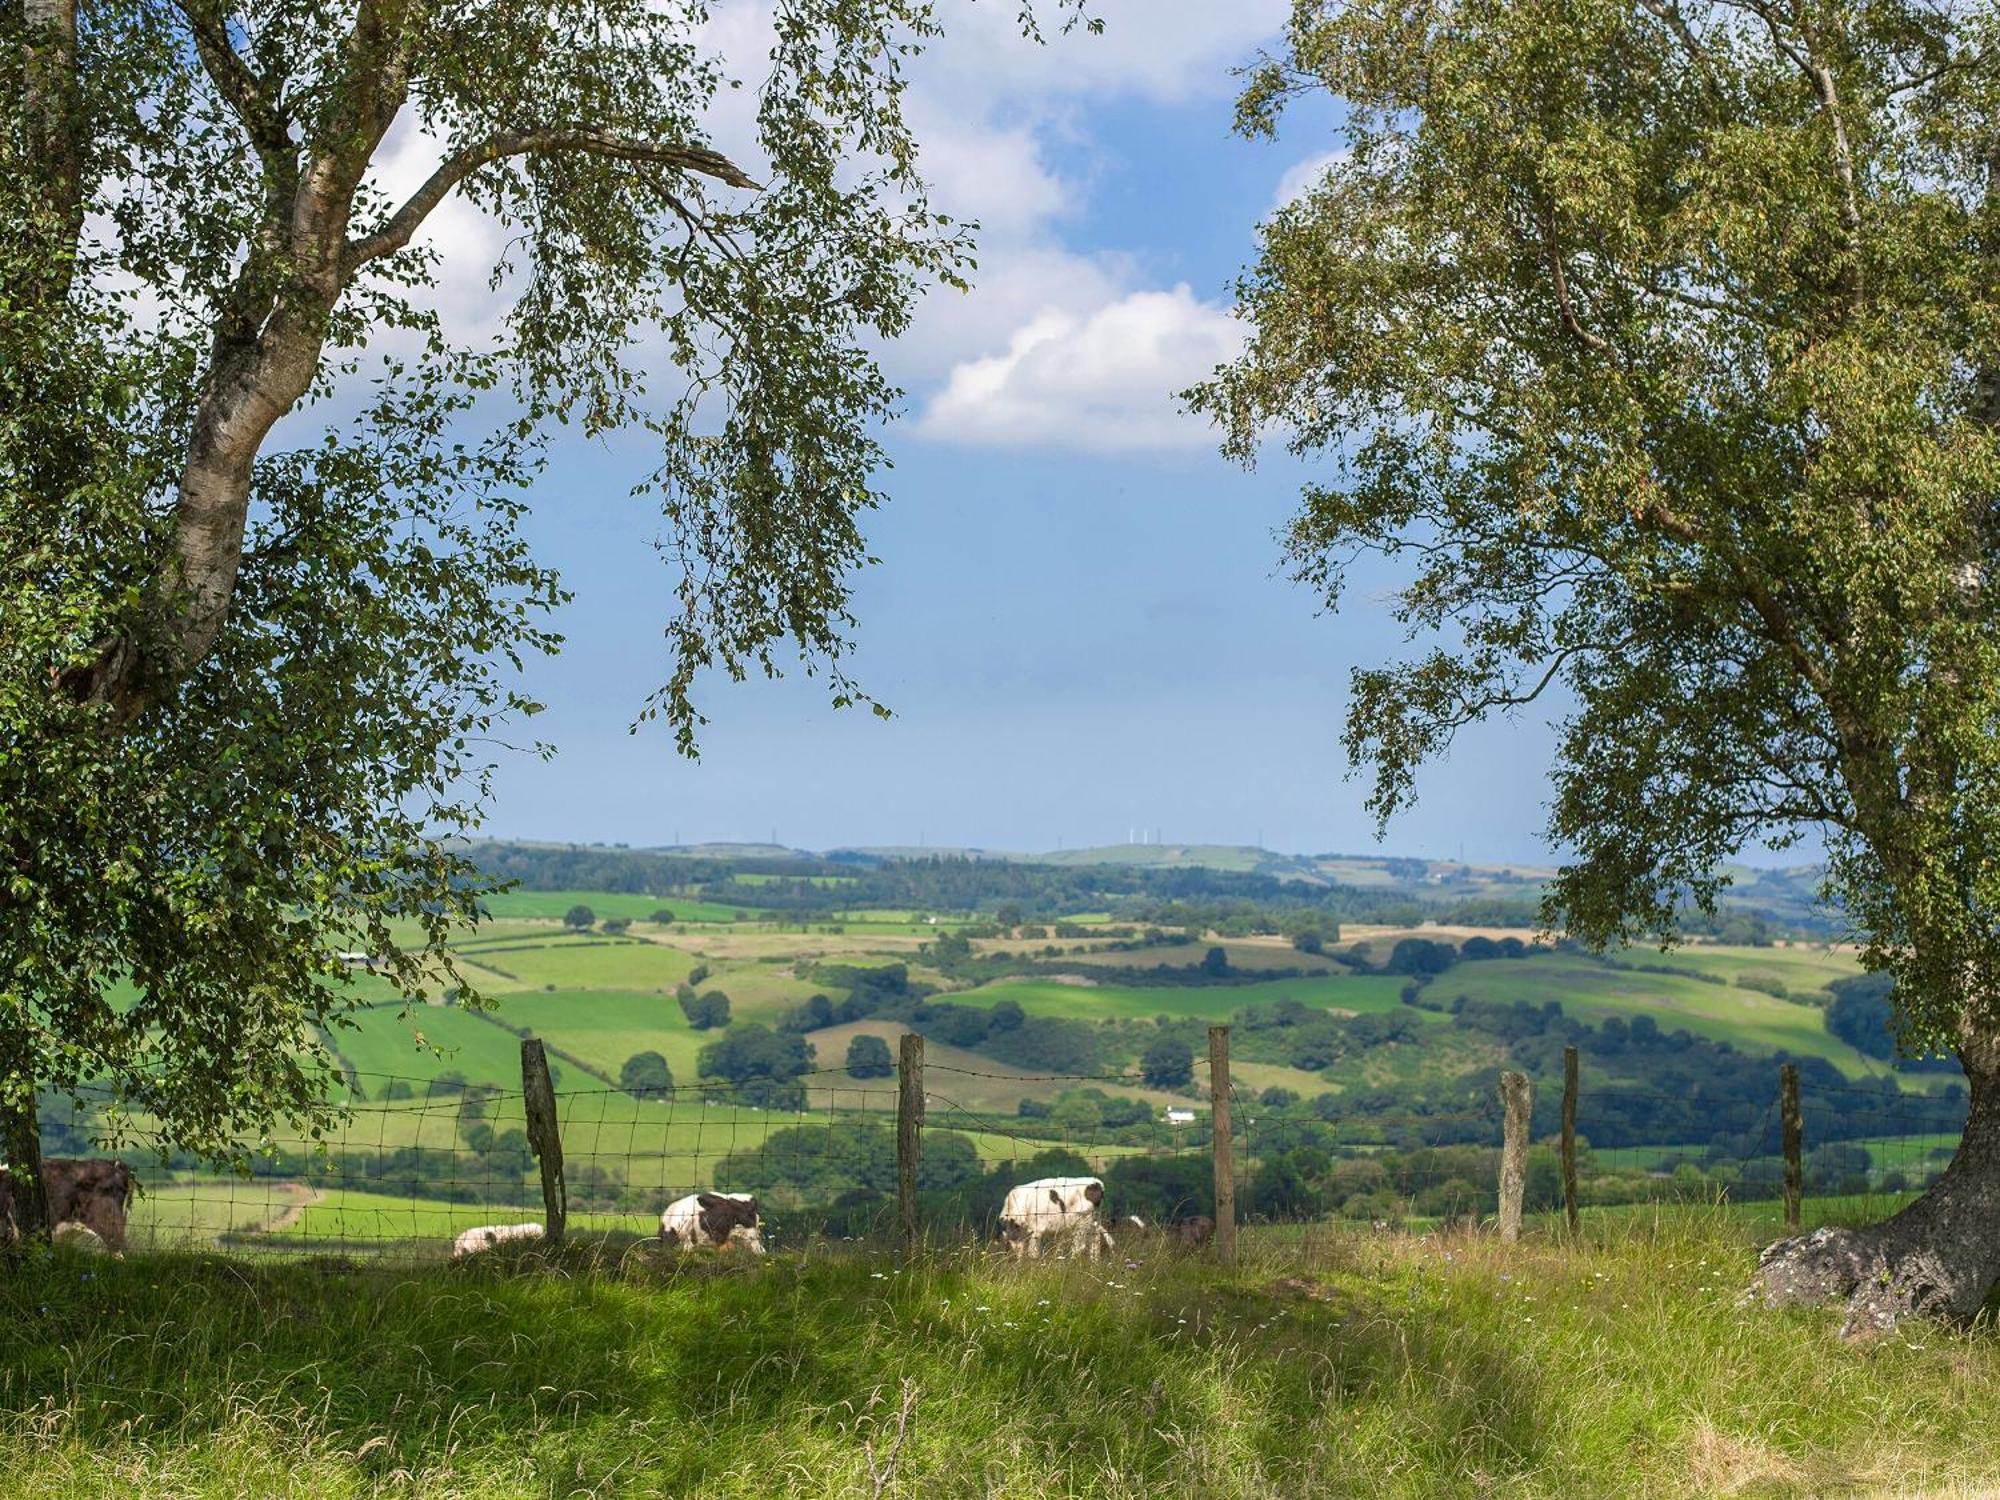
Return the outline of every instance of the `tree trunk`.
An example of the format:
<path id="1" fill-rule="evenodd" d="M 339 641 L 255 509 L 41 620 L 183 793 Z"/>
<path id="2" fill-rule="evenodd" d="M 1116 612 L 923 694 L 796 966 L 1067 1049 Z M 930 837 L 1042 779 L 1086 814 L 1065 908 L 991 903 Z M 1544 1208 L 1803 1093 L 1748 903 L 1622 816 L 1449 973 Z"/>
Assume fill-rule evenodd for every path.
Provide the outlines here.
<path id="1" fill-rule="evenodd" d="M 50 1230 L 45 1185 L 43 1181 L 36 1096 L 25 1071 L 13 1065 L 20 1057 L 28 1055 L 26 1049 L 17 1050 L 0 1041 L 0 1158 L 5 1158 L 14 1227 L 23 1239 L 46 1239 Z M 10 1075 L 19 1080 L 10 1087 L 7 1083 Z M 0 1224 L 0 1239 L 4 1239 L 4 1226 Z"/>
<path id="2" fill-rule="evenodd" d="M 1980 1311 L 2000 1276 L 2000 1068 L 1975 1068 L 1970 1056 L 1965 1060 L 1971 1093 L 1970 1114 L 1956 1155 L 1941 1179 L 1910 1205 L 1883 1223 L 1859 1229 L 1824 1228 L 1771 1245 L 1762 1254 L 1755 1284 L 1769 1306 L 1846 1300 L 1848 1312 L 1842 1335 L 1855 1338 L 1887 1331 L 1903 1319 L 1921 1313 L 1964 1323 Z"/>

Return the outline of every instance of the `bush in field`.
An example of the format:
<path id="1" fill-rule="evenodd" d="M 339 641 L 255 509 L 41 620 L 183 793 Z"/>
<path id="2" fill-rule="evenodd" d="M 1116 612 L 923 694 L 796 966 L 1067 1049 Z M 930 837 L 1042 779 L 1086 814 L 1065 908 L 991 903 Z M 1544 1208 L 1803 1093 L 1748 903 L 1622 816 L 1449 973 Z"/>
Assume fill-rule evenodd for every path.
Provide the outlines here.
<path id="1" fill-rule="evenodd" d="M 1146 1048 L 1141 1060 L 1141 1070 L 1146 1084 L 1161 1088 L 1180 1088 L 1193 1082 L 1193 1056 L 1191 1047 L 1183 1040 L 1170 1036 L 1162 1036 Z"/>
<path id="2" fill-rule="evenodd" d="M 826 994 L 815 994 L 806 1001 L 788 1011 L 777 1023 L 777 1029 L 782 1032 L 800 1034 L 829 1026 L 835 1023 L 834 1009 Z"/>
<path id="3" fill-rule="evenodd" d="M 1386 967 L 1387 972 L 1420 977 L 1442 974 L 1458 960 L 1458 953 L 1450 943 L 1418 938 L 1405 938 L 1396 943 Z"/>
<path id="4" fill-rule="evenodd" d="M 562 919 L 565 926 L 578 931 L 585 930 L 593 926 L 596 920 L 595 912 L 587 905 L 579 903 L 569 908 Z"/>
<path id="5" fill-rule="evenodd" d="M 659 908 L 652 913 L 649 919 L 652 923 L 662 925 L 673 924 L 677 919 L 671 909 Z"/>
<path id="6" fill-rule="evenodd" d="M 678 1003 L 691 1028 L 698 1030 L 711 1030 L 727 1026 L 730 1016 L 730 1001 L 724 992 L 716 990 L 697 995 L 693 993 L 691 987 L 684 986 L 677 996 Z"/>
<path id="7" fill-rule="evenodd" d="M 669 1065 L 661 1053 L 649 1050 L 633 1054 L 625 1061 L 620 1074 L 620 1087 L 637 1098 L 658 1097 L 672 1089 L 673 1082 Z"/>
<path id="8" fill-rule="evenodd" d="M 623 935 L 630 927 L 632 921 L 628 918 L 606 918 L 601 925 L 601 929 L 604 933 L 612 935 Z"/>
<path id="9" fill-rule="evenodd" d="M 803 1105 L 804 1089 L 795 1080 L 813 1064 L 813 1048 L 802 1037 L 782 1035 L 761 1024 L 747 1021 L 729 1030 L 722 1038 L 701 1048 L 697 1064 L 699 1076 L 735 1083 L 738 1096 L 750 1102 L 770 1107 L 791 1108 Z"/>
<path id="10" fill-rule="evenodd" d="M 846 1069 L 850 1076 L 859 1079 L 888 1077 L 894 1073 L 895 1068 L 887 1042 L 879 1036 L 863 1034 L 853 1037 L 849 1044 L 846 1057 Z"/>

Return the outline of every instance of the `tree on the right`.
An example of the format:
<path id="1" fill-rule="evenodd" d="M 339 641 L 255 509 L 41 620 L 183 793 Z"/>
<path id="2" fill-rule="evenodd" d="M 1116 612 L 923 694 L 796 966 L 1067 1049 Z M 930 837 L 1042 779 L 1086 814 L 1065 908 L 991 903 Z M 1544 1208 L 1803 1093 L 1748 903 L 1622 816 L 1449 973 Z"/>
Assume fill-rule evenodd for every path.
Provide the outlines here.
<path id="1" fill-rule="evenodd" d="M 1791 1239 L 1765 1251 L 1759 1283 L 1771 1301 L 1848 1299 L 1850 1332 L 1883 1328 L 1914 1312 L 1971 1317 L 2000 1278 L 2000 561 L 2000 21 L 1988 4 L 1750 0 L 1446 0 L 1444 4 L 1301 5 L 1280 49 L 1251 74 L 1239 104 L 1240 129 L 1274 134 L 1292 100 L 1331 95 L 1343 123 L 1311 185 L 1273 212 L 1237 291 L 1249 338 L 1241 357 L 1190 394 L 1242 459 L 1281 441 L 1317 468 L 1287 535 L 1293 573 L 1336 606 L 1355 560 L 1376 553 L 1405 566 L 1394 603 L 1413 650 L 1355 674 L 1345 745 L 1384 821 L 1412 799 L 1417 771 L 1467 724 L 1543 701 L 1559 719 L 1548 833 L 1565 856 L 1545 917 L 1590 944 L 1674 940 L 1689 911 L 1712 914 L 1724 863 L 1750 845 L 1824 847 L 1827 900 L 1850 921 L 1868 967 L 1891 975 L 1905 1050 L 1954 1052 L 1969 1078 L 1970 1114 L 1956 1159 L 1934 1186 L 1885 1223 Z"/>

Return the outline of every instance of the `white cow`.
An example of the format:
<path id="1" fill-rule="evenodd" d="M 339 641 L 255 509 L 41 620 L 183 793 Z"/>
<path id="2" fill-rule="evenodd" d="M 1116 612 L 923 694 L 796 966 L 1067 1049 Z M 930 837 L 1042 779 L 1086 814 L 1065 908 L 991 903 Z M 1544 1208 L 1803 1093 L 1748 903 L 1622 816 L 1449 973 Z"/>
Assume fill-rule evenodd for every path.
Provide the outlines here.
<path id="1" fill-rule="evenodd" d="M 1101 1180 L 1094 1177 L 1058 1177 L 1037 1180 L 1010 1188 L 999 1215 L 999 1236 L 1016 1258 L 1038 1258 L 1042 1241 L 1052 1238 L 1066 1239 L 1073 1253 L 1090 1259 L 1114 1249 L 1112 1238 L 1096 1217 L 1105 1193 Z"/>
<path id="2" fill-rule="evenodd" d="M 453 1258 L 470 1256 L 500 1243 L 515 1240 L 538 1239 L 544 1236 L 544 1225 L 538 1222 L 483 1226 L 465 1230 L 455 1237 L 451 1253 Z"/>
<path id="3" fill-rule="evenodd" d="M 708 1244 L 722 1249 L 741 1249 L 757 1255 L 766 1254 L 757 1203 L 753 1195 L 745 1193 L 702 1193 L 688 1195 L 668 1205 L 661 1215 L 659 1234 L 662 1245 L 689 1251 Z"/>

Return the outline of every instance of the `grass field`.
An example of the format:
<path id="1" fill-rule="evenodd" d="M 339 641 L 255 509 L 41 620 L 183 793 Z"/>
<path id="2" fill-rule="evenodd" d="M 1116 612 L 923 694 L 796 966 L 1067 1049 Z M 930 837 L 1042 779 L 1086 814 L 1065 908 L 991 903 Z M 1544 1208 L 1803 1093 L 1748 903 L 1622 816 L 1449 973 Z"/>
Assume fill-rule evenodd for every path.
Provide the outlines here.
<path id="1" fill-rule="evenodd" d="M 499 1083 L 518 1089 L 521 1069 L 519 1039 L 479 1015 L 455 1007 L 422 1005 L 404 1009 L 393 1004 L 366 1008 L 352 1013 L 353 1025 L 334 1028 L 329 1037 L 341 1056 L 363 1076 L 364 1090 L 372 1097 L 381 1097 L 381 1079 L 394 1077 L 421 1083 L 449 1072 L 461 1073 L 469 1081 Z M 584 1087 L 594 1085 L 587 1079 L 571 1080 Z"/>
<path id="2" fill-rule="evenodd" d="M 113 1500 L 149 1495 L 745 1496 L 1261 1497 L 1982 1495 L 2000 1484 L 2000 1344 L 1989 1325 L 1967 1333 L 1926 1326 L 1858 1348 L 1838 1342 L 1835 1313 L 1766 1313 L 1742 1298 L 1756 1251 L 1738 1223 L 1702 1210 L 1650 1211 L 1596 1224 L 1575 1247 L 1534 1236 L 1511 1248 L 1480 1237 L 1326 1236 L 1303 1242 L 1248 1232 L 1240 1270 L 1155 1254 L 1113 1269 L 957 1254 L 908 1265 L 860 1254 L 663 1263 L 620 1240 L 595 1268 L 580 1244 L 555 1275 L 535 1251 L 467 1265 L 349 1269 L 134 1255 L 120 1263 L 41 1255 L 0 1283 L 0 1462 L 13 1493 Z"/>
<path id="3" fill-rule="evenodd" d="M 1803 948 L 1762 948 L 1693 944 L 1662 954 L 1643 950 L 1619 955 L 1621 962 L 1660 962 L 1722 976 L 1733 982 L 1740 977 L 1767 976 L 1785 984 L 1792 992 L 1819 1000 L 1827 999 L 1826 986 L 1832 981 L 1854 977 L 1862 972 L 1852 952 Z"/>
<path id="4" fill-rule="evenodd" d="M 598 919 L 622 917 L 634 921 L 646 921 L 659 909 L 671 910 L 679 923 L 730 922 L 739 908 L 707 903 L 692 898 L 592 891 L 534 891 L 516 890 L 485 897 L 486 910 L 495 918 L 532 918 L 561 919 L 575 904 L 589 906 Z"/>
<path id="5" fill-rule="evenodd" d="M 956 1002 L 988 1006 L 1011 999 L 1030 1014 L 1063 1016 L 1081 1019 L 1150 1019 L 1162 1013 L 1225 1021 L 1247 1004 L 1271 1004 L 1288 997 L 1308 1006 L 1331 1007 L 1360 1013 L 1398 1008 L 1403 980 L 1392 976 L 1336 976 L 1255 984 L 1147 988 L 1116 985 L 1083 986 L 1038 979 L 1006 979 L 943 997 Z M 1413 1010 L 1409 1013 L 1434 1021 L 1446 1019 L 1431 1012 Z"/>
<path id="6" fill-rule="evenodd" d="M 1760 1054 L 1781 1050 L 1826 1058 L 1851 1076 L 1873 1076 L 1882 1066 L 1826 1032 L 1821 1010 L 1734 986 L 1716 985 L 1681 976 L 1613 968 L 1563 953 L 1514 960 L 1498 959 L 1462 963 L 1435 979 L 1429 989 L 1430 997 L 1442 1000 L 1461 994 L 1484 1001 L 1540 1003 L 1558 1000 L 1568 1015 L 1595 1022 L 1610 1016 L 1652 1015 L 1663 1031 L 1680 1028 Z"/>
<path id="7" fill-rule="evenodd" d="M 531 1028 L 537 1036 L 586 1061 L 615 1081 L 628 1057 L 643 1051 L 657 1051 L 665 1057 L 676 1083 L 695 1083 L 699 1048 L 715 1040 L 715 1033 L 692 1030 L 672 995 L 563 990 L 522 992 L 501 997 L 496 1014 L 509 1025 Z M 517 1041 L 513 1077 L 519 1076 Z"/>

